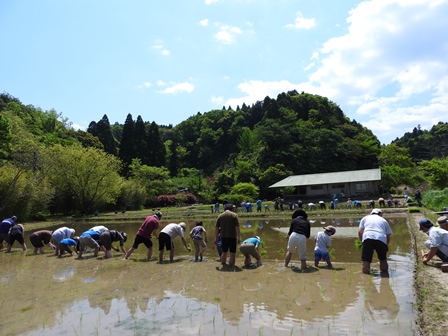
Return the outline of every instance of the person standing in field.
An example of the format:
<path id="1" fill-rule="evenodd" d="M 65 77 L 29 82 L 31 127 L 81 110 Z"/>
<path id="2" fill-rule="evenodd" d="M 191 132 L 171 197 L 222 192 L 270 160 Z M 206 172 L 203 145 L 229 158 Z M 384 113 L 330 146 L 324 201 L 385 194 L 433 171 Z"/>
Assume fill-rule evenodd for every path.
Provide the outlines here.
<path id="1" fill-rule="evenodd" d="M 203 254 L 207 247 L 207 237 L 206 235 L 207 233 L 203 225 L 202 221 L 197 221 L 195 226 L 190 232 L 190 236 L 192 239 L 194 244 L 195 250 L 195 261 L 203 261 Z M 203 239 L 203 235 L 205 235 L 205 239 Z"/>
<path id="2" fill-rule="evenodd" d="M 371 211 L 370 215 L 365 216 L 361 219 L 358 230 L 358 236 L 362 243 L 362 272 L 365 274 L 370 274 L 370 265 L 372 261 L 374 251 L 376 251 L 380 264 L 380 272 L 387 272 L 388 270 L 387 254 L 392 232 L 388 222 L 382 217 L 383 213 L 381 209 L 376 208 Z"/>
<path id="3" fill-rule="evenodd" d="M 324 227 L 324 231 L 318 232 L 316 235 L 315 240 L 316 246 L 315 244 L 314 255 L 315 267 L 318 267 L 320 259 L 327 263 L 328 268 L 332 269 L 332 264 L 328 250 L 331 246 L 331 236 L 336 233 L 335 227 L 331 225 Z"/>
<path id="4" fill-rule="evenodd" d="M 285 258 L 285 267 L 288 267 L 290 261 L 293 253 L 298 253 L 301 264 L 301 271 L 305 270 L 307 267 L 306 261 L 307 257 L 306 244 L 306 240 L 310 237 L 311 227 L 309 222 L 307 219 L 307 215 L 305 211 L 300 208 L 293 213 L 289 231 L 287 237 L 288 243 L 287 252 Z"/>
<path id="5" fill-rule="evenodd" d="M 40 254 L 44 254 L 44 245 L 50 246 L 53 250 L 57 248 L 51 243 L 52 231 L 46 230 L 41 230 L 35 232 L 30 235 L 29 239 L 34 248 L 34 249 L 33 253 L 36 255 L 40 249 Z"/>
<path id="6" fill-rule="evenodd" d="M 174 223 L 169 224 L 162 229 L 159 235 L 159 263 L 162 264 L 163 260 L 164 249 L 166 248 L 167 251 L 169 251 L 169 259 L 170 263 L 174 262 L 174 248 L 173 239 L 180 235 L 183 244 L 187 251 L 191 253 L 191 249 L 188 245 L 184 237 L 184 232 L 186 229 L 186 223 L 182 222 L 178 224 Z"/>
<path id="7" fill-rule="evenodd" d="M 132 253 L 135 251 L 142 242 L 148 249 L 147 256 L 147 261 L 151 261 L 150 260 L 152 256 L 153 248 L 152 235 L 157 239 L 158 238 L 157 231 L 159 227 L 159 222 L 162 218 L 162 214 L 159 210 L 155 214 L 147 217 L 146 218 L 138 230 L 132 247 L 128 250 L 124 259 L 128 259 Z"/>
<path id="8" fill-rule="evenodd" d="M 218 216 L 215 227 L 215 235 L 214 244 L 218 244 L 218 234 L 222 235 L 221 236 L 222 246 L 221 264 L 226 266 L 227 260 L 227 255 L 230 251 L 229 263 L 230 267 L 235 265 L 235 259 L 237 244 L 241 243 L 240 242 L 240 228 L 238 216 L 233 210 L 233 206 L 229 203 L 226 207 L 225 211 Z"/>

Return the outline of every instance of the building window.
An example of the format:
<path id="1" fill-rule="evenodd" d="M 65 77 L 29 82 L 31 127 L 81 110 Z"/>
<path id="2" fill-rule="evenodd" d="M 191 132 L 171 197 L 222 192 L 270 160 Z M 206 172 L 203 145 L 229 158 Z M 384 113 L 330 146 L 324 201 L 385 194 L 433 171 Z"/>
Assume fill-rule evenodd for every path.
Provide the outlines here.
<path id="1" fill-rule="evenodd" d="M 365 183 L 356 183 L 355 188 L 357 192 L 366 191 L 367 189 L 367 184 Z"/>
<path id="2" fill-rule="evenodd" d="M 309 188 L 312 190 L 323 190 L 323 186 L 321 185 L 314 185 Z"/>
<path id="3" fill-rule="evenodd" d="M 333 186 L 332 184 L 332 189 L 344 189 L 345 187 L 345 185 L 343 184 L 334 184 Z"/>

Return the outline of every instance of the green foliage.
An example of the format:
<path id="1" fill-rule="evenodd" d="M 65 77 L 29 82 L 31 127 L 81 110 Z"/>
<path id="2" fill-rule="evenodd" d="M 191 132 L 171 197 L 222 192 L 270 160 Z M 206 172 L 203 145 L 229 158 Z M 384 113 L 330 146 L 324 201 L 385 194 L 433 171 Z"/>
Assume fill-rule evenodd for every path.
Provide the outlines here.
<path id="1" fill-rule="evenodd" d="M 241 154 L 244 155 L 252 154 L 252 153 L 256 152 L 259 146 L 259 140 L 256 135 L 251 129 L 247 127 L 243 127 L 241 131 L 241 133 L 237 142 L 237 145 Z"/>
<path id="2" fill-rule="evenodd" d="M 430 160 L 420 162 L 419 166 L 424 172 L 427 180 L 431 186 L 431 187 L 440 189 L 445 188 L 448 184 L 448 156 L 441 158 L 434 158 Z"/>
<path id="3" fill-rule="evenodd" d="M 64 195 L 73 199 L 75 209 L 84 214 L 93 213 L 94 209 L 108 203 L 114 203 L 119 195 L 121 188 L 122 180 L 118 173 L 121 167 L 120 161 L 114 156 L 94 148 L 83 148 L 79 146 L 64 147 L 57 145 L 46 150 L 45 159 L 45 167 L 48 171 L 52 183 L 58 191 L 59 195 Z"/>
<path id="4" fill-rule="evenodd" d="M 422 194 L 422 203 L 427 207 L 433 210 L 434 211 L 441 211 L 444 207 L 448 207 L 448 187 L 441 190 L 430 190 Z"/>
<path id="5" fill-rule="evenodd" d="M 380 156 L 379 154 L 378 159 L 380 166 L 397 166 L 403 168 L 411 168 L 415 166 L 410 155 L 408 148 L 400 147 L 393 143 L 386 146 L 382 146 Z"/>
<path id="6" fill-rule="evenodd" d="M 231 190 L 231 195 L 243 195 L 245 200 L 253 200 L 258 197 L 259 192 L 259 188 L 253 184 L 251 183 L 239 183 L 235 185 L 234 185 Z"/>
<path id="7" fill-rule="evenodd" d="M 47 208 L 53 194 L 53 190 L 47 179 L 43 176 L 38 171 L 34 172 L 31 170 L 12 163 L 8 163 L 0 167 L 0 213 L 3 217 L 10 216 L 11 213 L 20 214 L 22 220 L 29 219 L 38 212 Z"/>
<path id="8" fill-rule="evenodd" d="M 117 209 L 130 210 L 140 210 L 143 206 L 145 202 L 146 194 L 146 190 L 145 186 L 141 184 L 138 180 L 132 179 L 124 180 L 122 184 L 120 195 L 117 201 Z"/>
<path id="9" fill-rule="evenodd" d="M 354 243 L 356 250 L 361 250 L 362 246 L 362 241 L 360 239 L 356 239 Z"/>
<path id="10" fill-rule="evenodd" d="M 162 194 L 170 194 L 173 189 L 173 184 L 169 176 L 169 170 L 164 167 L 155 167 L 151 166 L 143 165 L 139 159 L 133 159 L 130 168 L 130 178 L 137 181 L 146 188 L 146 196 L 156 196 Z"/>

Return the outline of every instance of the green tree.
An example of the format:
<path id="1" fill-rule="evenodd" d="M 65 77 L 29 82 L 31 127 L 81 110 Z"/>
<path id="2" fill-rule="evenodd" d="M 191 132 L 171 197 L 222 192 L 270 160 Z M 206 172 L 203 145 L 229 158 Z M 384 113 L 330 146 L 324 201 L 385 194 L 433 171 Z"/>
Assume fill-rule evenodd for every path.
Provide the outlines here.
<path id="1" fill-rule="evenodd" d="M 443 158 L 434 158 L 431 160 L 423 161 L 419 163 L 419 167 L 425 174 L 426 178 L 429 183 L 433 188 L 442 189 L 448 187 L 448 156 Z"/>
<path id="2" fill-rule="evenodd" d="M 147 135 L 148 157 L 149 165 L 159 167 L 165 166 L 166 160 L 166 150 L 164 145 L 160 136 L 158 127 L 156 123 L 152 122 L 149 127 Z"/>
<path id="3" fill-rule="evenodd" d="M 143 165 L 139 159 L 133 159 L 130 168 L 130 178 L 139 182 L 140 184 L 145 186 L 147 196 L 156 196 L 162 194 L 170 194 L 173 190 L 173 183 L 170 178 L 169 171 L 166 167 L 158 167 Z"/>
<path id="4" fill-rule="evenodd" d="M 133 135 L 136 148 L 135 149 L 135 157 L 141 160 L 142 164 L 146 165 L 150 165 L 151 161 L 148 143 L 147 142 L 147 134 L 145 124 L 143 120 L 139 114 L 135 123 L 134 131 Z"/>
<path id="5" fill-rule="evenodd" d="M 124 180 L 121 189 L 120 195 L 117 201 L 117 209 L 126 210 L 140 210 L 143 206 L 145 202 L 146 196 L 146 189 L 144 185 L 141 185 L 139 181 L 134 179 L 130 179 L 128 180 Z"/>
<path id="6" fill-rule="evenodd" d="M 380 147 L 380 154 L 378 157 L 378 159 L 380 166 L 391 166 L 393 165 L 404 168 L 410 168 L 415 166 L 410 155 L 408 148 L 400 147 L 393 143 L 385 146 Z"/>
<path id="7" fill-rule="evenodd" d="M 138 157 L 136 151 L 137 146 L 134 135 L 135 129 L 135 123 L 132 118 L 132 114 L 128 114 L 123 128 L 121 140 L 119 148 L 119 157 L 123 163 L 122 175 L 127 176 L 129 172 L 129 167 L 133 159 Z"/>
<path id="8" fill-rule="evenodd" d="M 46 149 L 45 161 L 49 172 L 51 181 L 59 193 L 69 195 L 74 201 L 75 210 L 83 214 L 88 214 L 93 213 L 94 209 L 100 208 L 105 204 L 115 202 L 120 193 L 122 182 L 122 178 L 118 175 L 122 164 L 116 157 L 103 151 L 93 148 L 84 148 L 77 146 L 65 147 L 58 145 Z"/>
<path id="9" fill-rule="evenodd" d="M 240 195 L 244 196 L 248 199 L 253 200 L 257 198 L 259 193 L 259 188 L 253 184 L 251 183 L 238 183 L 232 187 L 231 192 L 232 195 Z"/>
<path id="10" fill-rule="evenodd" d="M 114 137 L 112 131 L 107 115 L 105 114 L 100 121 L 96 122 L 92 121 L 89 125 L 87 132 L 97 137 L 103 145 L 106 152 L 113 155 L 117 155 L 117 142 Z"/>

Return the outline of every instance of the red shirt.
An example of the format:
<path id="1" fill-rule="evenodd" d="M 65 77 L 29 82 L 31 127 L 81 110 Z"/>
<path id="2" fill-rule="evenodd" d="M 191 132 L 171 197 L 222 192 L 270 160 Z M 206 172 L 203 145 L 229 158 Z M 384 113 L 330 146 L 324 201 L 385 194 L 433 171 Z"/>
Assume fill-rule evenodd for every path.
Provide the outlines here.
<path id="1" fill-rule="evenodd" d="M 153 216 L 148 216 L 138 230 L 136 234 L 144 238 L 150 239 L 151 235 L 154 230 L 158 229 L 159 225 L 159 221 L 155 215 L 151 215 Z"/>

